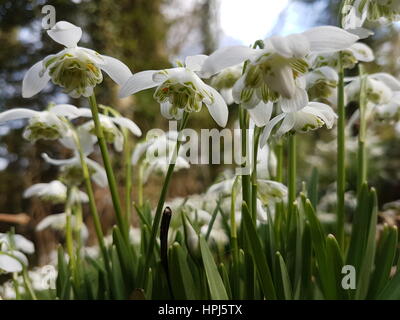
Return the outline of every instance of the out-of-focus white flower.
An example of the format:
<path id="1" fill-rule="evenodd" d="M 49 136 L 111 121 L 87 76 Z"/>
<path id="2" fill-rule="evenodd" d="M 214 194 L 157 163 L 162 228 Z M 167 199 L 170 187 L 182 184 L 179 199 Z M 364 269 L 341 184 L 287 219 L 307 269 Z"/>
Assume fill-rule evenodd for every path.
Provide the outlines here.
<path id="1" fill-rule="evenodd" d="M 232 90 L 236 82 L 242 75 L 243 64 L 239 64 L 234 66 L 226 68 L 216 75 L 211 79 L 211 86 L 218 90 L 228 105 L 234 104 L 233 94 L 232 96 Z"/>
<path id="2" fill-rule="evenodd" d="M 93 92 L 93 88 L 98 84 L 102 82 L 103 78 L 101 70 L 105 72 L 119 85 L 123 85 L 132 74 L 128 67 L 120 61 L 114 58 L 100 54 L 90 49 L 79 47 L 77 45 L 82 35 L 82 29 L 66 21 L 60 21 L 55 24 L 54 27 L 47 31 L 48 35 L 55 41 L 65 46 L 65 49 L 56 54 L 48 56 L 43 60 L 38 62 L 31 67 L 24 76 L 22 88 L 22 94 L 25 99 L 31 97 L 44 89 L 50 79 L 55 84 L 60 86 L 72 97 L 77 98 L 81 96 L 89 97 Z"/>
<path id="3" fill-rule="evenodd" d="M 233 89 L 233 96 L 236 102 L 248 109 L 253 109 L 262 99 L 265 103 L 279 101 L 281 107 L 284 112 L 298 111 L 308 104 L 308 98 L 302 81 L 298 81 L 299 76 L 305 74 L 309 68 L 306 58 L 310 53 L 334 52 L 348 48 L 357 41 L 358 37 L 338 28 L 330 26 L 311 28 L 305 32 L 284 37 L 277 36 L 266 39 L 264 49 L 253 49 L 243 46 L 228 47 L 218 50 L 208 57 L 204 63 L 201 71 L 204 76 L 209 77 L 226 68 L 248 60 L 246 70 L 242 77 L 237 81 Z"/>
<path id="4" fill-rule="evenodd" d="M 23 251 L 30 254 L 34 252 L 34 248 L 33 243 L 24 237 L 20 235 L 10 234 L 12 233 L 7 234 L 1 233 L 0 236 L 0 273 L 9 273 L 20 272 L 23 270 L 24 266 L 28 266 L 28 260 L 26 256 L 20 251 Z"/>
<path id="5" fill-rule="evenodd" d="M 82 169 L 82 164 L 80 160 L 79 154 L 76 152 L 74 157 L 67 159 L 54 159 L 50 157 L 45 153 L 42 154 L 43 159 L 47 162 L 53 165 L 61 167 L 62 178 L 72 184 L 78 185 L 82 182 L 83 178 Z M 101 187 L 105 187 L 108 185 L 106 173 L 104 168 L 100 164 L 93 160 L 85 156 L 85 161 L 89 169 L 91 179 L 97 184 Z"/>
<path id="6" fill-rule="evenodd" d="M 120 116 L 110 116 L 99 114 L 100 123 L 106 142 L 113 143 L 115 150 L 119 152 L 123 151 L 124 136 L 120 129 L 126 129 L 134 135 L 139 137 L 142 134 L 140 128 L 131 120 L 127 118 Z M 82 130 L 92 134 L 94 140 L 92 141 L 97 141 L 97 138 L 95 134 L 95 130 L 94 121 L 90 120 L 79 127 L 78 130 Z M 90 109 L 85 108 L 81 108 L 79 111 L 79 117 L 85 117 L 92 118 L 92 114 Z"/>
<path id="7" fill-rule="evenodd" d="M 174 171 L 178 171 L 182 169 L 186 169 L 190 167 L 190 165 L 186 159 L 178 152 L 175 159 L 174 154 L 179 132 L 174 131 L 170 131 L 155 137 L 151 137 L 147 140 L 137 144 L 132 154 L 132 164 L 136 165 L 140 162 L 144 169 L 144 181 L 146 181 L 152 173 L 162 174 L 165 175 L 171 162 L 175 161 Z"/>
<path id="8" fill-rule="evenodd" d="M 20 251 L 24 252 L 28 254 L 32 254 L 35 252 L 34 243 L 23 236 L 18 234 L 0 233 L 0 245 L 4 246 L 3 247 L 3 251 L 6 248 L 13 248 Z"/>
<path id="9" fill-rule="evenodd" d="M 360 42 L 358 42 L 345 49 L 341 51 L 342 57 L 342 64 L 345 69 L 353 69 L 358 62 L 372 62 L 375 58 L 374 54 L 371 48 L 367 45 Z M 324 53 L 312 54 L 308 57 L 309 64 L 314 68 L 327 67 L 325 66 L 331 67 L 337 70 L 339 66 L 339 52 L 332 52 L 328 53 Z"/>
<path id="10" fill-rule="evenodd" d="M 327 99 L 334 94 L 337 86 L 338 79 L 338 75 L 336 71 L 332 68 L 325 66 L 311 71 L 305 75 L 306 83 L 306 87 L 310 100 L 322 100 Z"/>
<path id="11" fill-rule="evenodd" d="M 36 227 L 36 231 L 42 231 L 48 228 L 55 230 L 64 232 L 66 227 L 67 216 L 66 213 L 60 213 L 56 214 L 53 214 L 49 215 L 43 219 L 38 223 Z M 87 228 L 85 224 L 81 224 L 81 236 L 84 241 L 88 240 L 89 233 Z M 76 217 L 77 216 L 71 215 L 71 228 L 76 229 L 78 225 L 78 221 Z"/>
<path id="12" fill-rule="evenodd" d="M 310 102 L 308 105 L 299 111 L 286 113 L 285 112 L 280 114 L 271 120 L 266 126 L 260 139 L 260 145 L 265 145 L 270 135 L 272 130 L 277 124 L 281 122 L 281 124 L 275 135 L 278 138 L 289 132 L 306 132 L 320 128 L 324 125 L 329 129 L 331 129 L 337 116 L 330 106 L 325 104 L 316 102 Z"/>
<path id="13" fill-rule="evenodd" d="M 399 113 L 400 107 L 400 91 L 396 91 L 398 92 L 393 92 L 393 93 L 392 97 L 388 103 L 376 106 L 376 111 L 380 118 L 385 119 L 393 119 L 397 120 L 399 118 L 400 112 Z"/>
<path id="14" fill-rule="evenodd" d="M 367 103 L 370 103 L 374 105 L 378 105 L 387 104 L 393 99 L 395 91 L 400 91 L 400 81 L 395 78 L 391 75 L 386 73 L 374 73 L 376 74 L 366 75 L 366 95 Z M 354 78 L 345 79 L 352 81 L 346 85 L 345 90 L 348 101 L 358 101 L 360 96 L 361 80 L 359 76 Z"/>
<path id="15" fill-rule="evenodd" d="M 183 111 L 190 112 L 199 112 L 204 104 L 212 117 L 220 126 L 225 127 L 228 119 L 228 109 L 224 100 L 217 90 L 205 84 L 201 79 L 197 73 L 201 70 L 202 65 L 207 56 L 202 55 L 188 56 L 185 61 L 185 66 L 155 71 L 153 70 L 140 72 L 135 74 L 125 83 L 120 92 L 121 98 L 149 88 L 157 87 L 153 97 L 161 104 L 161 114 L 168 119 L 180 119 L 182 115 Z"/>
<path id="16" fill-rule="evenodd" d="M 263 205 L 269 205 L 272 203 L 286 199 L 288 191 L 287 192 L 287 187 L 281 183 L 275 181 L 262 179 L 258 179 L 257 182 L 257 189 L 259 198 L 261 201 Z"/>
<path id="17" fill-rule="evenodd" d="M 55 180 L 48 183 L 41 183 L 35 184 L 31 186 L 24 191 L 23 198 L 29 198 L 35 196 L 39 197 L 40 199 L 54 203 L 64 203 L 67 199 L 67 188 L 60 180 Z M 81 202 L 85 203 L 88 202 L 88 198 L 87 194 L 82 191 L 73 188 L 71 191 L 71 203 L 77 203 Z"/>
<path id="18" fill-rule="evenodd" d="M 23 108 L 17 108 L 5 111 L 0 114 L 0 124 L 8 121 L 20 119 L 29 119 L 28 123 L 23 133 L 23 137 L 28 140 L 33 141 L 40 139 L 55 140 L 67 135 L 69 129 L 65 122 L 60 117 L 73 118 L 77 117 L 78 111 L 79 109 L 72 105 L 66 104 L 61 104 L 53 106 L 51 104 L 48 109 L 42 112 Z"/>
<path id="19" fill-rule="evenodd" d="M 362 27 L 366 20 L 375 21 L 379 20 L 380 22 L 395 21 L 400 19 L 400 0 L 345 0 L 343 5 L 342 12 L 343 17 L 342 20 L 342 25 L 345 29 L 358 35 L 363 38 L 365 38 L 373 33 Z"/>

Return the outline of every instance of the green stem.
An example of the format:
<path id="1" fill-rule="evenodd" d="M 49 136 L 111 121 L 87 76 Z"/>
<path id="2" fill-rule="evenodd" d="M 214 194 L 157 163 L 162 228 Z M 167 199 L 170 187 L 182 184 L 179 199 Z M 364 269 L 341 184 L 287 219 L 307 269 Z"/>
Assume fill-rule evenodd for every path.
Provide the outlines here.
<path id="1" fill-rule="evenodd" d="M 126 221 L 127 226 L 129 227 L 131 222 L 132 204 L 132 175 L 131 152 L 132 150 L 127 130 L 124 130 L 124 162 L 126 178 L 125 179 L 125 203 L 126 211 L 125 215 Z"/>
<path id="2" fill-rule="evenodd" d="M 251 177 L 252 183 L 251 195 L 252 199 L 252 216 L 254 224 L 256 225 L 257 217 L 257 162 L 259 146 L 259 141 L 261 132 L 260 128 L 256 127 L 255 127 L 254 131 L 253 146 L 253 168 Z"/>
<path id="3" fill-rule="evenodd" d="M 279 182 L 283 183 L 283 159 L 284 157 L 283 142 L 281 138 L 277 143 L 275 149 L 275 151 L 277 159 L 277 166 L 276 177 L 276 181 Z"/>
<path id="4" fill-rule="evenodd" d="M 248 164 L 247 140 L 248 118 L 248 114 L 246 110 L 240 106 L 239 113 L 239 120 L 241 132 L 241 149 L 242 155 L 245 159 L 245 161 L 242 165 L 241 164 L 242 168 L 246 168 Z M 248 207 L 250 213 L 251 211 L 251 187 L 250 174 L 242 174 L 242 194 L 243 200 Z"/>
<path id="5" fill-rule="evenodd" d="M 232 189 L 231 201 L 230 220 L 230 228 L 231 244 L 233 259 L 233 265 L 232 269 L 233 275 L 233 283 L 232 281 L 233 286 L 232 291 L 233 299 L 238 299 L 240 296 L 240 278 L 239 267 L 240 269 L 239 260 L 239 252 L 237 235 L 236 216 L 236 209 L 235 204 L 237 195 L 236 193 L 239 176 L 238 175 L 235 179 Z"/>
<path id="6" fill-rule="evenodd" d="M 22 274 L 25 287 L 30 296 L 31 296 L 32 300 L 37 300 L 37 298 L 32 286 L 31 282 L 27 273 L 26 267 L 24 265 L 23 269 Z"/>
<path id="7" fill-rule="evenodd" d="M 174 152 L 174 157 L 169 165 L 164 182 L 161 192 L 152 226 L 151 235 L 148 247 L 143 270 L 142 275 L 139 281 L 141 281 L 141 286 L 147 283 L 148 272 L 151 258 L 152 257 L 158 230 L 160 224 L 161 216 L 170 182 L 174 169 L 177 155 L 182 142 L 180 133 L 186 126 L 189 114 L 186 112 L 184 112 L 179 128 L 179 134 Z"/>
<path id="8" fill-rule="evenodd" d="M 104 262 L 108 275 L 111 275 L 111 271 L 109 261 L 108 253 L 105 244 L 101 224 L 96 205 L 93 189 L 90 176 L 89 170 L 86 162 L 85 157 L 78 135 L 75 133 L 74 137 L 75 141 L 78 151 L 85 185 L 89 200 L 89 206 L 92 217 L 94 224 L 96 234 L 101 251 L 103 256 Z"/>
<path id="9" fill-rule="evenodd" d="M 67 187 L 67 195 L 65 212 L 66 216 L 66 241 L 67 251 L 70 258 L 70 263 L 71 273 L 74 274 L 75 272 L 75 268 L 76 264 L 75 259 L 73 241 L 73 234 L 71 222 L 72 217 L 71 202 L 70 204 L 71 196 L 71 191 L 72 193 L 71 187 Z"/>
<path id="10" fill-rule="evenodd" d="M 96 99 L 94 94 L 89 97 L 89 101 L 92 113 L 93 120 L 95 125 L 95 132 L 97 137 L 101 152 L 107 176 L 110 191 L 116 216 L 117 223 L 126 241 L 128 242 L 128 233 L 122 212 L 121 207 L 117 185 L 108 151 L 107 145 L 101 125 Z"/>
<path id="11" fill-rule="evenodd" d="M 297 135 L 293 134 L 289 136 L 288 143 L 288 212 L 289 222 L 294 212 L 294 203 L 296 199 L 296 168 L 297 164 L 296 142 L 296 136 Z"/>
<path id="12" fill-rule="evenodd" d="M 359 193 L 362 185 L 367 181 L 367 160 L 366 137 L 366 91 L 367 77 L 364 73 L 363 67 L 360 63 L 359 68 L 359 75 L 361 79 L 360 89 L 359 106 L 359 115 L 360 123 L 358 139 L 358 156 L 357 154 L 358 165 L 357 169 L 358 173 L 358 180 L 357 189 Z"/>
<path id="13" fill-rule="evenodd" d="M 338 94 L 338 100 L 337 104 L 338 108 L 337 149 L 337 224 L 336 237 L 339 245 L 343 250 L 344 242 L 344 230 L 345 208 L 345 185 L 346 181 L 345 168 L 345 114 L 344 91 L 344 70 L 342 62 L 342 52 L 339 55 L 339 71 Z"/>
<path id="14" fill-rule="evenodd" d="M 138 201 L 139 207 L 140 209 L 143 205 L 143 181 L 144 167 L 142 163 L 139 165 L 138 176 L 138 188 L 137 186 L 138 194 Z"/>

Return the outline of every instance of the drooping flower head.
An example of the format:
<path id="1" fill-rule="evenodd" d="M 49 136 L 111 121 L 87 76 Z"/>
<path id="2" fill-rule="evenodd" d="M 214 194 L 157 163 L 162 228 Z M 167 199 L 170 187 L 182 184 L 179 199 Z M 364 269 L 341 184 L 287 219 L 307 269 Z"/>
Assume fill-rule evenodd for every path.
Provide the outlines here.
<path id="1" fill-rule="evenodd" d="M 216 90 L 202 81 L 197 73 L 200 69 L 207 56 L 201 55 L 187 57 L 185 61 L 185 65 L 170 69 L 145 71 L 134 74 L 125 84 L 120 91 L 120 96 L 124 97 L 149 88 L 157 87 L 153 97 L 160 103 L 162 115 L 168 119 L 180 119 L 184 111 L 189 112 L 199 112 L 204 104 L 213 118 L 219 126 L 225 126 L 228 118 L 228 109 L 224 100 Z"/>
<path id="2" fill-rule="evenodd" d="M 60 21 L 54 25 L 54 27 L 47 31 L 48 35 L 55 41 L 65 46 L 65 49 L 56 54 L 49 56 L 33 65 L 24 76 L 22 87 L 22 93 L 23 97 L 27 98 L 31 97 L 44 89 L 50 79 L 54 84 L 61 86 L 71 97 L 76 98 L 83 96 L 87 97 L 93 94 L 93 88 L 103 80 L 102 71 L 106 72 L 118 85 L 122 85 L 132 74 L 128 67 L 120 61 L 114 58 L 100 54 L 93 50 L 76 46 L 82 35 L 82 29 L 66 21 Z"/>
<path id="3" fill-rule="evenodd" d="M 308 99 L 304 80 L 301 76 L 309 70 L 309 65 L 306 58 L 310 53 L 334 52 L 346 49 L 357 41 L 358 37 L 338 28 L 330 26 L 312 28 L 305 32 L 284 37 L 276 36 L 266 39 L 264 49 L 254 49 L 242 46 L 228 47 L 215 51 L 204 63 L 201 72 L 204 77 L 209 77 L 228 67 L 232 66 L 247 60 L 245 72 L 235 85 L 233 89 L 233 96 L 236 102 L 248 109 L 254 108 L 262 99 L 265 103 L 279 101 L 283 112 L 297 111 L 307 105 Z"/>

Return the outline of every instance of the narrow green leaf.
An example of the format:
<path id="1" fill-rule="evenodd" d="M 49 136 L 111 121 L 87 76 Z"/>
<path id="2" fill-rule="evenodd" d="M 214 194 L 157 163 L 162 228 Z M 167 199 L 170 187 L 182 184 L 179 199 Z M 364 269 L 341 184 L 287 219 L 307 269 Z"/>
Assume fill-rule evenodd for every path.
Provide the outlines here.
<path id="1" fill-rule="evenodd" d="M 289 276 L 285 262 L 282 256 L 278 251 L 276 254 L 277 258 L 279 261 L 281 278 L 283 286 L 284 295 L 286 300 L 292 300 L 293 295 L 292 294 L 292 288 Z"/>
<path id="2" fill-rule="evenodd" d="M 227 300 L 228 298 L 223 282 L 219 273 L 213 257 L 211 252 L 205 239 L 201 234 L 200 239 L 200 248 L 206 274 L 211 296 L 211 299 L 216 300 Z"/>
<path id="3" fill-rule="evenodd" d="M 244 227 L 244 231 L 245 235 L 248 239 L 250 244 L 249 248 L 253 257 L 261 282 L 261 286 L 264 294 L 267 299 L 276 299 L 276 294 L 269 267 L 267 261 L 265 253 L 253 222 L 246 204 L 243 204 L 243 215 L 242 222 Z"/>

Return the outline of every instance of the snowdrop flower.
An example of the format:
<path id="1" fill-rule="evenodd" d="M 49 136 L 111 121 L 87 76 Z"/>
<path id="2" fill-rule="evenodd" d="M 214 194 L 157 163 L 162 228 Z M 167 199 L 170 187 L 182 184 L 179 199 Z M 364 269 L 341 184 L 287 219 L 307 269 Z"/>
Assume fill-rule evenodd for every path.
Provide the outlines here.
<path id="1" fill-rule="evenodd" d="M 400 106 L 400 91 L 396 91 L 398 92 L 393 92 L 393 93 L 392 97 L 388 103 L 376 106 L 376 110 L 378 115 L 381 119 L 393 119 L 397 120 L 399 118 L 400 112 L 399 114 Z"/>
<path id="2" fill-rule="evenodd" d="M 207 107 L 210 114 L 219 126 L 225 127 L 228 119 L 228 109 L 224 100 L 218 92 L 213 88 L 205 84 L 200 78 L 198 74 L 204 61 L 207 56 L 201 55 L 187 57 L 185 61 L 185 66 L 155 71 L 153 70 L 140 72 L 135 74 L 125 83 L 120 92 L 121 98 L 149 88 L 157 87 L 153 97 L 160 103 L 161 109 L 161 114 L 168 119 L 181 119 L 183 111 L 190 112 L 197 112 L 201 110 L 203 104 Z"/>
<path id="3" fill-rule="evenodd" d="M 358 62 L 372 62 L 375 58 L 374 54 L 372 50 L 369 46 L 361 42 L 357 42 L 347 48 L 341 51 L 342 57 L 342 64 L 345 69 L 353 69 Z M 331 67 L 337 70 L 339 66 L 339 52 L 330 52 L 324 53 L 314 54 L 310 55 L 308 59 L 310 64 L 313 68 L 317 68 L 327 66 Z"/>
<path id="4" fill-rule="evenodd" d="M 265 103 L 279 100 L 283 111 L 287 112 L 296 111 L 307 105 L 308 99 L 303 82 L 299 81 L 299 77 L 307 72 L 309 68 L 306 58 L 310 53 L 334 52 L 347 48 L 357 41 L 358 37 L 338 28 L 330 26 L 315 27 L 305 32 L 284 37 L 277 36 L 266 39 L 264 49 L 253 49 L 243 46 L 237 46 L 219 49 L 208 57 L 204 63 L 201 71 L 204 77 L 209 77 L 228 67 L 248 60 L 246 70 L 242 77 L 237 81 L 233 89 L 233 97 L 237 103 L 241 103 L 243 107 L 250 109 L 256 106 L 262 99 Z"/>
<path id="5" fill-rule="evenodd" d="M 0 274 L 3 273 L 8 273 L 21 272 L 25 266 L 29 265 L 28 264 L 28 260 L 26 256 L 21 252 L 20 251 L 12 250 L 4 252 L 5 251 L 0 250 Z"/>
<path id="6" fill-rule="evenodd" d="M 36 251 L 35 250 L 33 242 L 29 240 L 23 236 L 18 234 L 2 233 L 0 233 L 0 243 L 3 247 L 2 248 L 15 249 L 24 252 L 28 254 L 32 254 Z"/>
<path id="7" fill-rule="evenodd" d="M 275 181 L 263 179 L 259 179 L 257 180 L 258 190 L 257 188 L 259 198 L 261 201 L 263 205 L 269 205 L 278 201 L 282 201 L 286 199 L 288 191 L 286 186 L 281 183 Z"/>
<path id="8" fill-rule="evenodd" d="M 174 131 L 170 131 L 166 133 L 155 137 L 151 137 L 146 141 L 138 143 L 135 148 L 132 154 L 132 164 L 137 165 L 140 161 L 144 167 L 144 183 L 152 173 L 162 174 L 165 175 L 171 162 L 175 161 L 174 171 L 180 171 L 178 170 L 189 168 L 190 166 L 189 162 L 179 152 L 174 160 L 174 153 L 176 144 L 178 137 L 178 132 Z"/>
<path id="9" fill-rule="evenodd" d="M 76 151 L 74 157 L 67 159 L 54 159 L 50 157 L 45 153 L 42 154 L 43 159 L 50 164 L 61 167 L 62 179 L 69 184 L 79 185 L 83 181 L 82 166 L 79 155 Z M 91 178 L 95 183 L 101 187 L 105 187 L 108 185 L 106 173 L 104 168 L 100 164 L 84 155 L 85 161 L 88 167 Z"/>
<path id="10" fill-rule="evenodd" d="M 67 199 L 67 188 L 61 181 L 55 180 L 48 183 L 41 183 L 35 184 L 31 186 L 24 191 L 23 198 L 30 198 L 36 196 L 43 200 L 52 202 L 53 204 L 64 203 Z M 88 202 L 88 196 L 83 192 L 74 188 L 71 191 L 71 202 L 74 203 L 82 202 L 84 203 Z"/>
<path id="11" fill-rule="evenodd" d="M 278 138 L 289 132 L 305 132 L 318 129 L 324 125 L 329 129 L 332 127 L 337 116 L 330 106 L 317 102 L 311 102 L 305 107 L 298 111 L 288 113 L 284 112 L 278 115 L 267 124 L 260 139 L 261 146 L 265 145 L 269 137 L 272 130 L 277 124 L 281 122 L 281 124 L 275 135 Z"/>
<path id="12" fill-rule="evenodd" d="M 242 75 L 243 64 L 239 64 L 234 66 L 226 68 L 212 78 L 210 83 L 212 87 L 213 87 L 219 91 L 221 95 L 224 99 L 228 106 L 234 103 L 233 95 L 232 94 L 232 90 L 236 82 Z"/>
<path id="13" fill-rule="evenodd" d="M 336 89 L 338 80 L 338 75 L 336 71 L 332 68 L 325 66 L 311 71 L 305 75 L 307 92 L 310 100 L 323 100 L 328 98 L 335 94 Z"/>
<path id="14" fill-rule="evenodd" d="M 395 91 L 400 91 L 400 81 L 399 81 L 391 75 L 386 73 L 374 73 L 376 74 L 367 75 L 366 84 L 366 96 L 367 102 L 376 105 L 386 104 L 390 102 L 393 97 Z M 352 80 L 345 88 L 346 94 L 349 102 L 352 101 L 358 101 L 359 99 L 361 85 L 361 81 L 360 77 L 351 78 L 345 80 Z"/>
<path id="15" fill-rule="evenodd" d="M 46 111 L 38 111 L 22 108 L 16 108 L 0 113 L 0 124 L 9 121 L 20 119 L 29 119 L 28 123 L 23 133 L 24 138 L 31 141 L 35 141 L 40 139 L 51 140 L 56 140 L 66 135 L 69 129 L 65 122 L 62 119 L 62 117 L 71 118 L 77 117 L 79 109 L 73 105 L 65 104 L 58 105 L 50 105 Z"/>
<path id="16" fill-rule="evenodd" d="M 36 227 L 36 231 L 40 232 L 48 228 L 55 230 L 64 232 L 66 227 L 67 216 L 66 213 L 60 213 L 56 214 L 53 214 L 49 215 L 43 219 L 38 223 Z M 87 228 L 85 224 L 81 224 L 81 237 L 85 242 L 88 238 L 89 233 Z M 73 229 L 77 228 L 78 221 L 76 217 L 77 216 L 71 215 L 71 225 Z"/>
<path id="17" fill-rule="evenodd" d="M 48 56 L 31 67 L 25 75 L 22 86 L 22 94 L 24 98 L 30 98 L 39 92 L 44 89 L 50 79 L 54 84 L 61 86 L 71 97 L 76 98 L 82 96 L 89 97 L 93 92 L 93 88 L 103 80 L 102 71 L 106 72 L 118 85 L 123 85 L 132 74 L 128 67 L 120 61 L 114 58 L 100 54 L 90 49 L 79 47 L 77 45 L 82 35 L 82 29 L 66 21 L 58 21 L 47 33 L 53 40 L 65 46 L 65 49 L 56 54 Z"/>
<path id="18" fill-rule="evenodd" d="M 20 251 L 30 254 L 34 252 L 34 247 L 32 242 L 20 235 L 0 233 L 0 273 L 6 273 L 21 272 L 23 269 L 23 267 L 28 265 L 28 260 L 26 256 Z"/>
<path id="19" fill-rule="evenodd" d="M 345 0 L 342 11 L 343 17 L 342 24 L 345 29 L 364 37 L 370 36 L 371 32 L 363 28 L 362 27 L 366 20 L 374 21 L 378 20 L 381 22 L 400 20 L 400 0 Z"/>
<path id="20" fill-rule="evenodd" d="M 113 143 L 115 150 L 119 152 L 123 151 L 124 137 L 122 131 L 118 127 L 127 129 L 131 133 L 136 136 L 141 136 L 141 131 L 139 127 L 131 120 L 127 118 L 120 116 L 115 116 L 115 117 L 99 114 L 100 123 L 102 128 L 105 139 L 108 143 Z M 80 129 L 85 131 L 89 133 L 93 136 L 94 142 L 98 140 L 95 134 L 95 129 L 94 122 L 95 121 L 91 120 L 80 126 L 78 130 Z M 80 117 L 87 117 L 92 118 L 92 114 L 90 109 L 85 108 L 81 108 L 79 114 Z"/>

